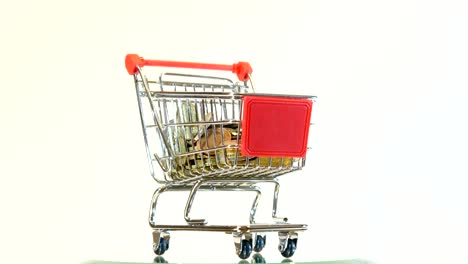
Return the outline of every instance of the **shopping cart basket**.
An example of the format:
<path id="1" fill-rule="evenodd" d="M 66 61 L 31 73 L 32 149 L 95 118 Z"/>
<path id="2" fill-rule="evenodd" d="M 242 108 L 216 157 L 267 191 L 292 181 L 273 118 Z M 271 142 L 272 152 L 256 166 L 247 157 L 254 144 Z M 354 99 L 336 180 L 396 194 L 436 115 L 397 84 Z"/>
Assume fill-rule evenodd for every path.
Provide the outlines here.
<path id="1" fill-rule="evenodd" d="M 153 231 L 153 251 L 160 256 L 168 249 L 170 237 L 169 231 L 209 231 L 224 232 L 233 235 L 237 255 L 244 259 L 249 257 L 252 251 L 260 252 L 265 245 L 265 232 L 279 232 L 279 250 L 284 257 L 291 257 L 296 251 L 298 232 L 308 229 L 306 224 L 289 224 L 287 218 L 277 216 L 277 210 L 279 187 L 277 177 L 302 169 L 305 164 L 311 109 L 315 96 L 274 95 L 254 93 L 251 76 L 252 70 L 249 64 L 245 62 L 228 65 L 146 60 L 135 54 L 127 54 L 126 59 L 126 66 L 128 73 L 134 76 L 141 121 L 151 175 L 161 185 L 153 194 L 150 208 L 149 223 Z M 208 225 L 206 219 L 194 219 L 189 216 L 195 196 L 199 190 L 222 191 L 243 191 L 257 193 L 251 208 L 248 225 Z M 156 224 L 155 220 L 157 203 L 160 194 L 167 191 L 189 191 L 184 213 L 186 225 L 168 225 Z M 142 71 L 143 66 L 173 67 L 231 71 L 237 75 L 239 82 L 235 82 L 227 78 L 177 73 L 162 73 L 158 76 L 146 75 Z M 255 215 L 261 193 L 260 183 L 271 183 L 274 187 L 272 212 L 273 224 L 260 224 L 255 222 Z"/>

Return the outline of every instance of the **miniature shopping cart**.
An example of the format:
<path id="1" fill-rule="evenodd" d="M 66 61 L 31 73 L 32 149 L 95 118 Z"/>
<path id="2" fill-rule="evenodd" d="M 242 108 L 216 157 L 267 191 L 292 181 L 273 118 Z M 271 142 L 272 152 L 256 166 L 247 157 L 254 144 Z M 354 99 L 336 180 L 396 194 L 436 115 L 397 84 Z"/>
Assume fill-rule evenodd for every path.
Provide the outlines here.
<path id="1" fill-rule="evenodd" d="M 305 160 L 312 105 L 315 97 L 311 96 L 276 95 L 254 93 L 251 77 L 252 69 L 248 63 L 242 62 L 231 65 L 208 64 L 151 60 L 146 60 L 135 54 L 128 54 L 126 58 L 126 66 L 128 73 L 134 76 L 139 109 L 147 155 L 152 176 L 160 185 L 153 195 L 150 208 L 149 223 L 153 231 L 153 251 L 160 256 L 169 248 L 170 231 L 205 231 L 224 232 L 233 235 L 237 255 L 243 259 L 248 258 L 253 251 L 260 252 L 265 246 L 267 232 L 277 232 L 279 236 L 279 250 L 284 257 L 292 257 L 297 247 L 298 232 L 308 229 L 306 224 L 289 224 L 287 218 L 277 216 L 277 210 L 279 187 L 277 177 L 302 169 L 305 164 Z M 190 213 L 195 196 L 199 190 L 222 191 L 239 191 L 252 192 L 256 194 L 250 213 L 249 225 L 208 225 L 205 219 L 192 219 Z M 156 224 L 155 220 L 157 203 L 160 194 L 169 191 L 189 191 L 184 213 L 185 225 L 168 225 Z M 173 73 L 162 73 L 156 76 L 143 74 L 142 66 L 172 67 L 231 71 L 237 75 L 239 82 L 235 82 L 227 78 L 189 74 Z M 261 193 L 261 184 L 270 183 L 274 186 L 272 212 L 273 224 L 260 224 L 255 222 L 255 215 Z"/>

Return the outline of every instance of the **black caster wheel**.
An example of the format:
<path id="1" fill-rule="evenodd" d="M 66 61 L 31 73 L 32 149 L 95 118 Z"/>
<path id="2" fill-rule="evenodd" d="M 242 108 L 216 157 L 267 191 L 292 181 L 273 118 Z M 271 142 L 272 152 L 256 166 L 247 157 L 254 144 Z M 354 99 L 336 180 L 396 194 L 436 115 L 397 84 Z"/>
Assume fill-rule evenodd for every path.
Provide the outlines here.
<path id="1" fill-rule="evenodd" d="M 254 251 L 257 252 L 261 252 L 265 246 L 266 242 L 266 235 L 260 236 L 262 235 L 257 235 L 255 240 Z"/>
<path id="2" fill-rule="evenodd" d="M 156 246 L 157 245 L 153 244 L 153 250 L 156 255 L 163 255 L 169 248 L 169 241 L 162 237 L 161 236 L 159 240 L 159 244 L 156 248 Z"/>
<path id="3" fill-rule="evenodd" d="M 252 251 L 252 241 L 251 239 L 247 240 L 248 239 L 245 239 L 241 240 L 241 249 L 238 255 L 241 259 L 246 259 L 251 255 Z"/>
<path id="4" fill-rule="evenodd" d="M 257 253 L 253 255 L 252 258 L 252 263 L 266 263 L 266 260 L 265 259 L 261 254 Z"/>
<path id="5" fill-rule="evenodd" d="M 289 258 L 293 256 L 295 252 L 297 245 L 297 238 L 293 239 L 288 238 L 286 246 L 282 252 L 280 248 L 280 251 L 282 256 L 286 258 Z"/>

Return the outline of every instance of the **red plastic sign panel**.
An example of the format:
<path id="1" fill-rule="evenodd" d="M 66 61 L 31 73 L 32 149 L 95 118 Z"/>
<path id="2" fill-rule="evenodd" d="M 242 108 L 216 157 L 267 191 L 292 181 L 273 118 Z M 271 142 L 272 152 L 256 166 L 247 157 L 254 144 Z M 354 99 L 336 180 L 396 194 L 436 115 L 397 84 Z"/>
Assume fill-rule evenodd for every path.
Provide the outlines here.
<path id="1" fill-rule="evenodd" d="M 261 96 L 246 96 L 242 99 L 244 108 L 242 124 L 241 153 L 246 156 L 296 157 L 304 157 L 306 153 L 312 106 L 312 101 L 307 99 L 298 98 Z"/>

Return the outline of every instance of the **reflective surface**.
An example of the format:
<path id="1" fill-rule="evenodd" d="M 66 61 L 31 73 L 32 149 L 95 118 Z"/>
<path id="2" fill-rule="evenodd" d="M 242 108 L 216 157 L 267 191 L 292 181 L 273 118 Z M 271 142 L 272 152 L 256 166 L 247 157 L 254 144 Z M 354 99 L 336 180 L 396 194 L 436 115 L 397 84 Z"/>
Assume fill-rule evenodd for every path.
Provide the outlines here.
<path id="1" fill-rule="evenodd" d="M 240 260 L 237 262 L 224 262 L 227 263 L 237 263 L 241 264 L 256 263 L 296 263 L 325 264 L 371 264 L 372 262 L 364 260 L 357 259 L 351 260 L 340 260 L 328 261 L 308 262 L 306 261 L 296 262 L 290 259 L 285 259 L 280 262 L 268 262 L 261 254 L 257 253 L 252 256 L 250 260 Z M 153 259 L 152 261 L 148 262 L 129 262 L 107 261 L 100 261 L 100 260 L 84 262 L 83 264 L 140 264 L 163 263 L 172 263 L 163 257 L 159 256 Z M 197 263 L 196 261 L 192 263 Z M 215 263 L 217 262 L 212 262 Z"/>

